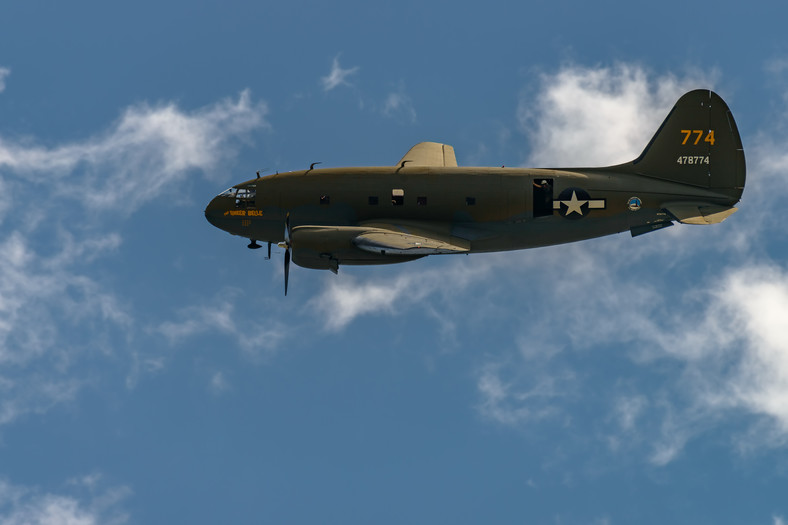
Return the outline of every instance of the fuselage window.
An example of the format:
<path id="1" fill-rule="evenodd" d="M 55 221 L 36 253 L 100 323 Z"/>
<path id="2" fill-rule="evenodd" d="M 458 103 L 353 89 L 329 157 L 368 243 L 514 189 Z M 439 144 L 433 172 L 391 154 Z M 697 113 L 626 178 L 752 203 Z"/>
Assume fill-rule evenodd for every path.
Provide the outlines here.
<path id="1" fill-rule="evenodd" d="M 329 205 L 330 203 L 330 197 L 327 195 L 321 195 L 320 198 L 320 204 L 323 205 Z"/>
<path id="2" fill-rule="evenodd" d="M 256 190 L 251 188 L 237 188 L 235 191 L 235 204 L 236 208 L 243 208 L 254 207 L 255 205 Z"/>
<path id="3" fill-rule="evenodd" d="M 392 189 L 392 204 L 396 206 L 400 206 L 404 204 L 404 189 Z"/>
<path id="4" fill-rule="evenodd" d="M 476 204 L 476 200 L 475 197 L 466 197 L 466 205 L 468 206 L 472 206 Z"/>
<path id="5" fill-rule="evenodd" d="M 371 205 L 378 205 L 378 197 L 376 196 L 369 196 L 368 199 L 368 204 Z"/>
<path id="6" fill-rule="evenodd" d="M 417 205 L 420 206 L 426 206 L 427 204 L 427 197 L 425 196 L 421 196 L 417 197 Z"/>
<path id="7" fill-rule="evenodd" d="M 533 178 L 533 216 L 535 217 L 549 216 L 553 214 L 553 179 L 547 179 Z"/>

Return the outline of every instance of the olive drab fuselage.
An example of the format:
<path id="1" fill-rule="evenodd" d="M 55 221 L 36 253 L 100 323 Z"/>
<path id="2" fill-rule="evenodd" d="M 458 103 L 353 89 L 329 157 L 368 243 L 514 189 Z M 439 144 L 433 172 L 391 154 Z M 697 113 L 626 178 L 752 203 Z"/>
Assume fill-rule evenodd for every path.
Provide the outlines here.
<path id="1" fill-rule="evenodd" d="M 735 211 L 743 190 L 746 172 L 741 139 L 729 109 L 719 96 L 709 90 L 695 90 L 681 97 L 638 160 L 611 167 L 546 169 L 471 167 L 457 167 L 452 146 L 435 143 L 419 143 L 396 166 L 310 169 L 258 177 L 236 185 L 213 199 L 205 210 L 206 217 L 215 227 L 251 240 L 250 247 L 258 247 L 257 240 L 281 245 L 296 264 L 311 268 L 336 270 L 341 265 L 398 263 L 433 254 L 470 253 L 513 250 L 571 242 L 630 230 L 634 237 L 678 223 L 703 224 L 719 223 Z"/>

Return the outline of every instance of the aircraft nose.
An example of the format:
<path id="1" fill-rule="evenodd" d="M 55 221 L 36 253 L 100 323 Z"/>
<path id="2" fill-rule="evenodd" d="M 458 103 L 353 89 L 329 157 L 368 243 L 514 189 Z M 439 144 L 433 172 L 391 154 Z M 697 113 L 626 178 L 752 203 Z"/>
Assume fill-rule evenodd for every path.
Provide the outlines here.
<path id="1" fill-rule="evenodd" d="M 220 229 L 223 229 L 222 224 L 225 214 L 224 206 L 221 205 L 221 200 L 219 196 L 217 196 L 210 201 L 205 210 L 205 217 L 210 224 Z"/>

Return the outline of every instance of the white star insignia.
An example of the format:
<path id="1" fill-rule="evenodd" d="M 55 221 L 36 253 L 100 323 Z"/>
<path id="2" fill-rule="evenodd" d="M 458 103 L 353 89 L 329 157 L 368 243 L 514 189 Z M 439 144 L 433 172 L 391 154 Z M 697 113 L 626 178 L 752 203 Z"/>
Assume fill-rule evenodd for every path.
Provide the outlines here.
<path id="1" fill-rule="evenodd" d="M 589 210 L 602 210 L 606 209 L 606 199 L 591 199 L 583 189 L 579 190 L 586 199 L 579 199 L 575 189 L 570 188 L 564 191 L 572 191 L 570 200 L 553 200 L 553 209 L 560 212 L 562 205 L 566 207 L 566 211 L 561 215 L 568 218 L 571 214 L 576 213 L 581 217 L 585 217 L 583 210 L 584 205 Z M 566 193 L 562 191 L 562 196 Z"/>
<path id="2" fill-rule="evenodd" d="M 587 200 L 578 200 L 575 191 L 573 191 L 571 199 L 568 201 L 560 201 L 567 206 L 566 216 L 568 216 L 572 213 L 577 213 L 582 216 L 583 214 L 581 207 L 587 203 Z"/>

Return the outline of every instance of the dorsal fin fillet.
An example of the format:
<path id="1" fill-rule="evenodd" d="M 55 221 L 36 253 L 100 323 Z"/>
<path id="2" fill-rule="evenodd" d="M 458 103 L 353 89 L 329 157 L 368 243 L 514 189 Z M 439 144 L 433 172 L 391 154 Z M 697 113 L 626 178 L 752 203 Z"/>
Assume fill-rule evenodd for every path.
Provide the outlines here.
<path id="1" fill-rule="evenodd" d="M 403 167 L 425 166 L 440 167 L 458 167 L 453 146 L 432 142 L 422 142 L 412 147 L 400 161 L 396 165 Z"/>

